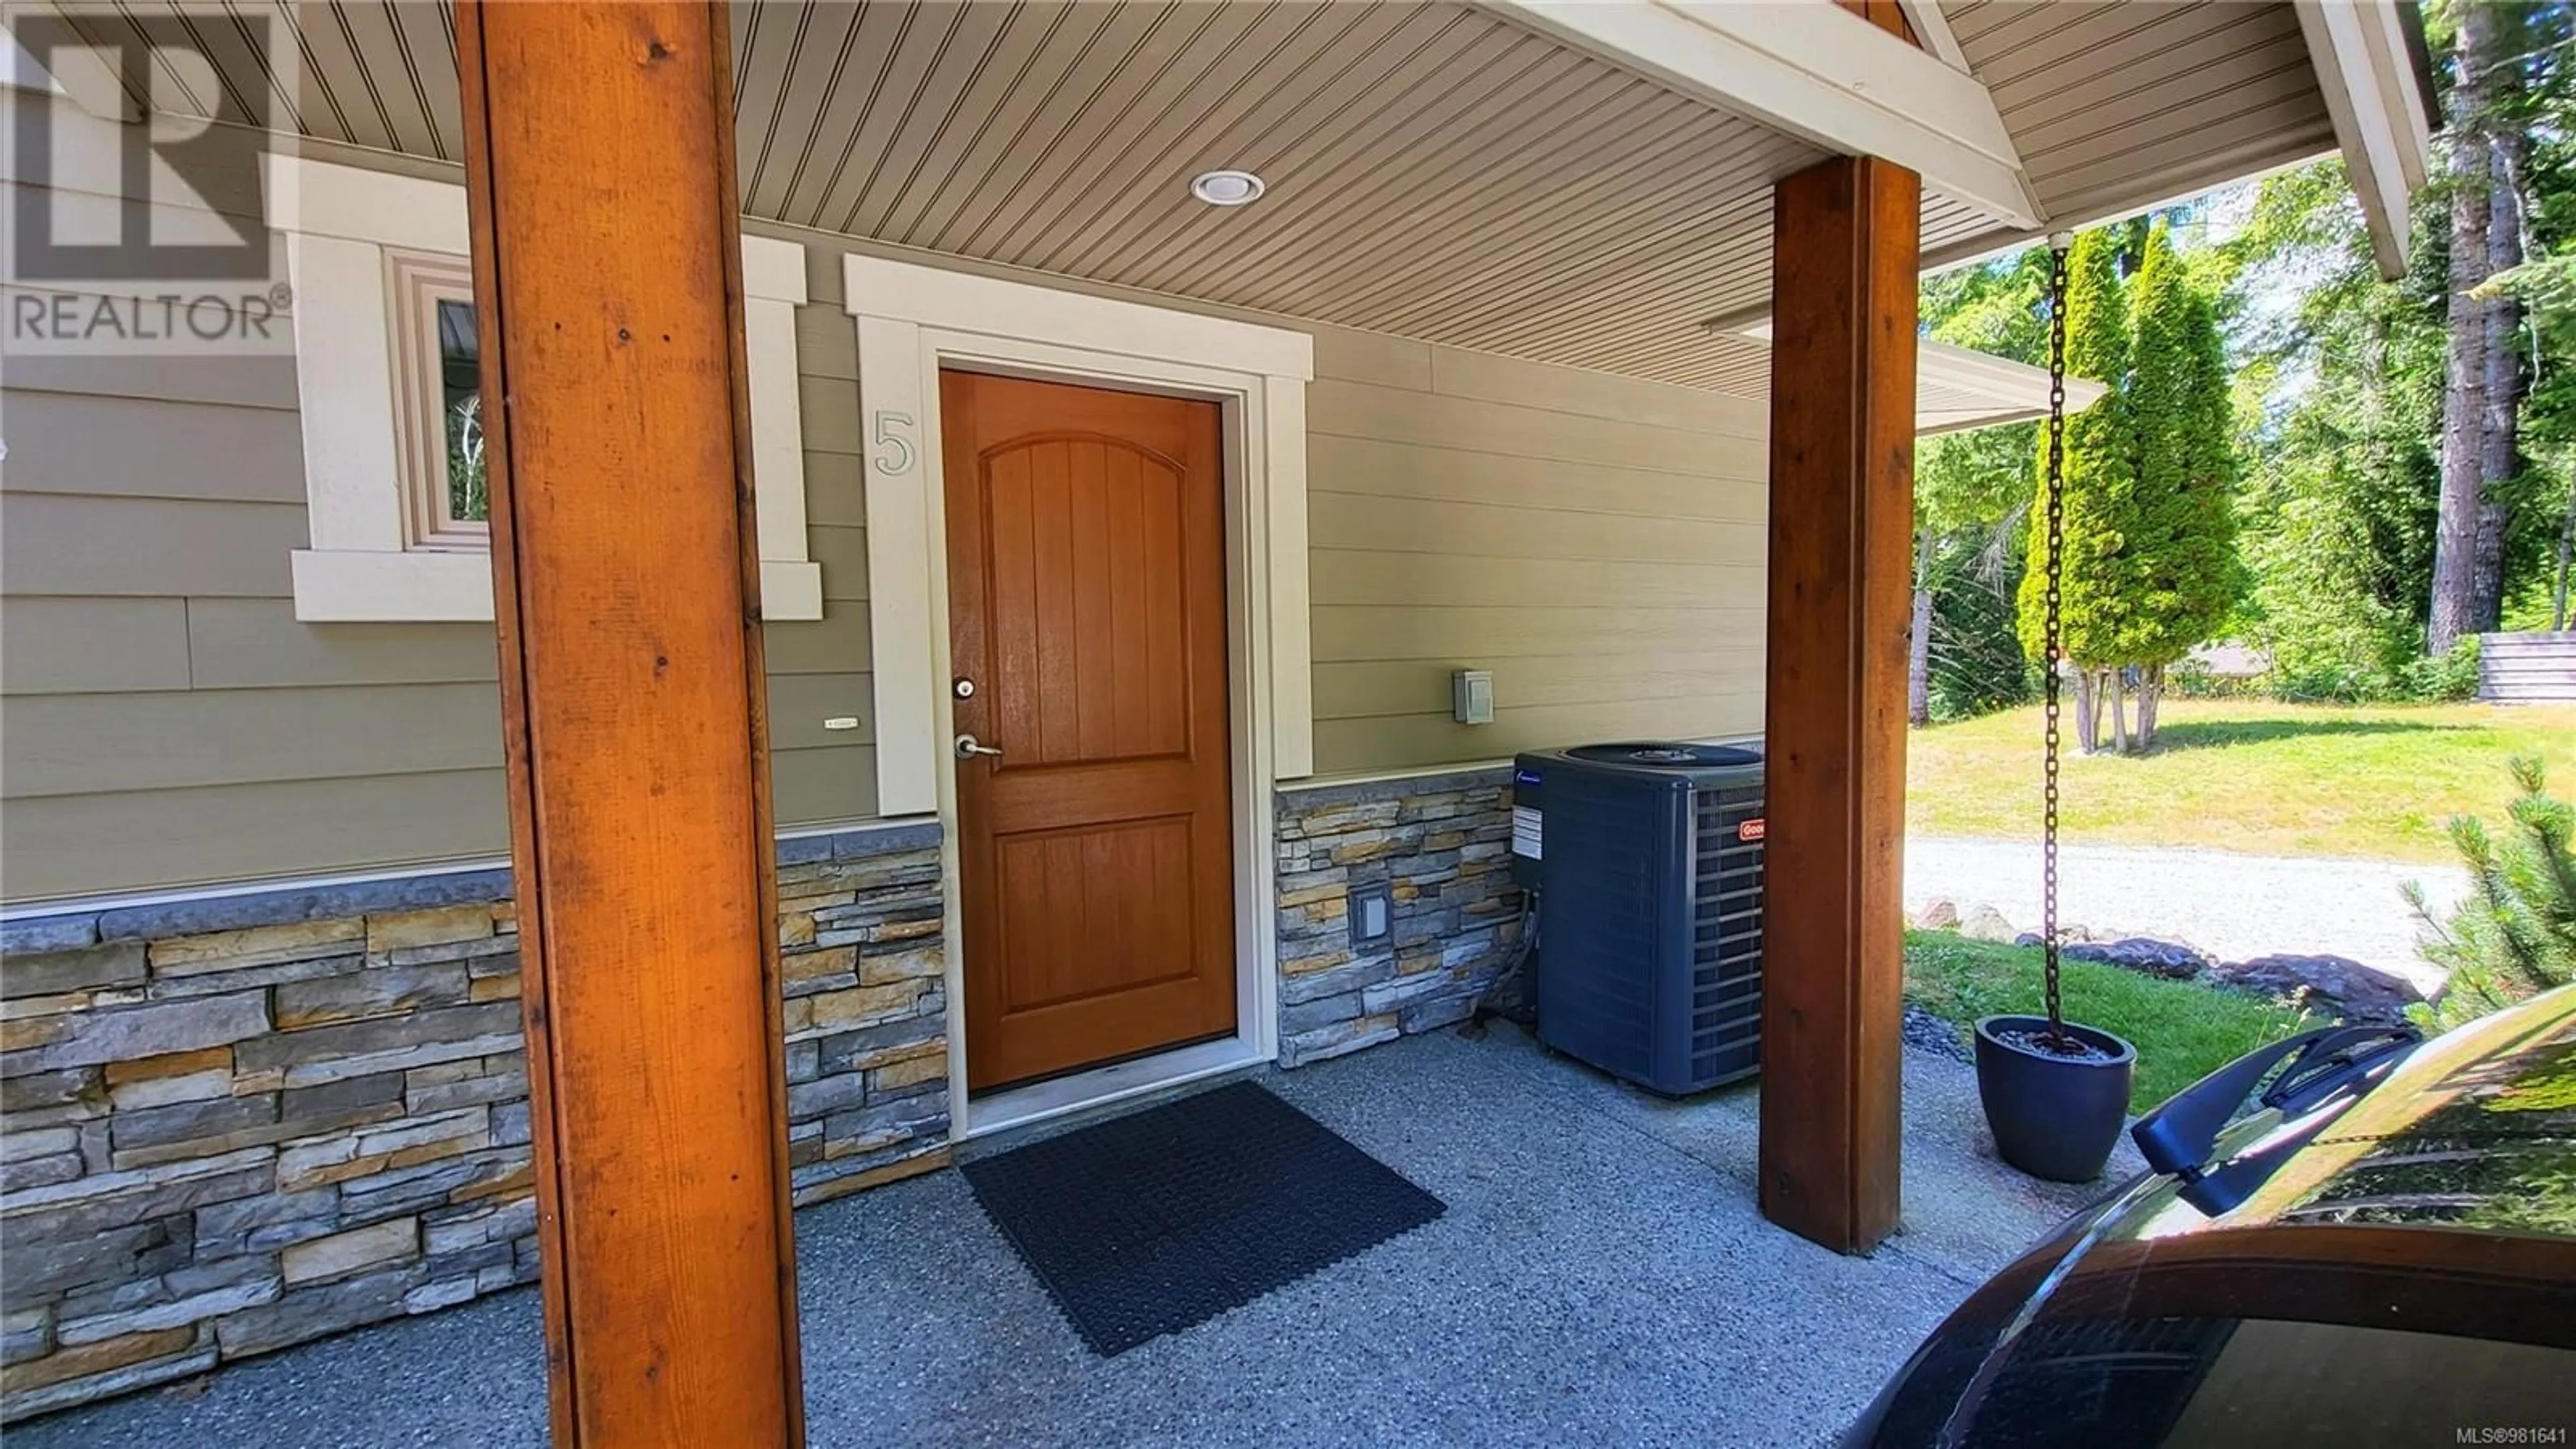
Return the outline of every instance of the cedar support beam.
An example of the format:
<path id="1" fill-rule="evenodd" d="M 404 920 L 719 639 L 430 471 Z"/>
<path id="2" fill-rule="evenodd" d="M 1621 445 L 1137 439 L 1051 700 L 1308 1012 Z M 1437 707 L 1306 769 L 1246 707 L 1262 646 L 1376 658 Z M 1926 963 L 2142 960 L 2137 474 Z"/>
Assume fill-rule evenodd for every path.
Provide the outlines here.
<path id="1" fill-rule="evenodd" d="M 492 517 L 495 595 L 533 1118 L 554 1443 L 560 1446 L 690 1445 L 791 1446 L 802 1440 L 775 942 L 775 910 L 726 9 L 711 3 L 466 3 L 457 17 Z"/>
<path id="2" fill-rule="evenodd" d="M 1917 345 L 1918 176 L 1881 159 L 1840 157 L 1783 180 L 1775 194 L 1767 655 L 1768 825 L 1759 1204 L 1770 1219 L 1838 1252 L 1866 1252 L 1899 1224 L 1902 843 Z"/>

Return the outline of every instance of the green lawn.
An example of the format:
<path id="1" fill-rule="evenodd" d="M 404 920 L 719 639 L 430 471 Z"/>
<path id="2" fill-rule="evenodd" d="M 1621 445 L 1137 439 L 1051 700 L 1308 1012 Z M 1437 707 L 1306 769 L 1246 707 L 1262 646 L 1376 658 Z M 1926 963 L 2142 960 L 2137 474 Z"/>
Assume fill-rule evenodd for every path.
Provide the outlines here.
<path id="1" fill-rule="evenodd" d="M 2063 837 L 2078 842 L 2189 846 L 2245 853 L 2451 863 L 2443 822 L 2457 813 L 2497 817 L 2513 791 L 2504 765 L 2511 754 L 2539 754 L 2560 792 L 2576 788 L 2576 706 L 2299 706 L 2257 700 L 2171 701 L 2163 705 L 2159 750 L 2145 757 L 2068 757 L 2063 776 Z M 2034 707 L 1911 732 L 1907 830 L 1917 835 L 2013 838 L 2036 836 L 2039 816 L 2040 712 Z"/>
<path id="2" fill-rule="evenodd" d="M 2067 1018 L 2119 1035 L 2134 1044 L 2138 1057 L 2131 1102 L 2133 1112 L 2148 1109 L 2227 1061 L 2300 1029 L 2302 1014 L 2285 1004 L 2194 983 L 2161 980 L 2099 963 L 2063 962 L 2062 995 Z M 1915 932 L 1906 934 L 1906 992 L 1908 999 L 1967 1031 L 1980 1016 L 2009 1013 L 2039 1014 L 2043 1008 L 2041 953 L 2037 950 L 1970 940 L 1950 932 Z"/>

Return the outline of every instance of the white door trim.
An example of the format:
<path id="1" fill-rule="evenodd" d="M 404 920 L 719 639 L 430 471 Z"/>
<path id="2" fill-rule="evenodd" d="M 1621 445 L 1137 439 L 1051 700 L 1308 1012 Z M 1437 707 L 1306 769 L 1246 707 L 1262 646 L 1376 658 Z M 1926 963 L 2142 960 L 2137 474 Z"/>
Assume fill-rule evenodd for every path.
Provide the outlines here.
<path id="1" fill-rule="evenodd" d="M 1311 693 L 1306 581 L 1304 384 L 1312 378 L 1311 339 L 1301 333 L 867 257 L 844 258 L 845 308 L 857 323 L 880 810 L 887 816 L 936 810 L 946 827 L 943 854 L 952 1140 L 1202 1076 L 1213 1067 L 1206 1047 L 1103 1069 L 977 1105 L 968 1101 L 954 759 L 938 375 L 943 366 L 1215 400 L 1223 410 L 1238 1029 L 1228 1059 L 1249 1064 L 1276 1056 L 1277 1016 L 1273 789 L 1279 780 L 1311 775 Z"/>

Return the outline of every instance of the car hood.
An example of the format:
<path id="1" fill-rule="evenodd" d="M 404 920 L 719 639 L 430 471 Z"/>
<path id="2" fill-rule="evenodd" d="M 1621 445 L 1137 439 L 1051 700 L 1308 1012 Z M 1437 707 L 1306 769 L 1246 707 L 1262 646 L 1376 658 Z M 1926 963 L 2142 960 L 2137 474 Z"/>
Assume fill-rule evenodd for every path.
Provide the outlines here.
<path id="1" fill-rule="evenodd" d="M 2226 1134 L 2222 1157 L 2252 1150 L 2276 1133 L 2313 1135 L 2235 1209 L 2212 1216 L 2184 1201 L 2178 1177 L 2146 1176 L 2120 1189 L 1981 1289 L 1929 1340 L 1854 1431 L 1853 1442 L 1879 1444 L 2045 1444 L 2512 1442 L 2473 1437 L 2487 1430 L 2554 1429 L 2560 1444 L 2576 1431 L 2576 988 L 2564 988 L 2423 1045 L 2373 1090 L 2323 1125 L 2259 1114 Z"/>

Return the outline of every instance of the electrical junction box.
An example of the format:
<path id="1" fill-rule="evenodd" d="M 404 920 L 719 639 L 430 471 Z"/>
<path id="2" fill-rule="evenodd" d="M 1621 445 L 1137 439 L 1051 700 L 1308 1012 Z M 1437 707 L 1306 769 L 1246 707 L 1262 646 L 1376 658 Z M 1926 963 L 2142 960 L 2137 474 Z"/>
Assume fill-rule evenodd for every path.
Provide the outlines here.
<path id="1" fill-rule="evenodd" d="M 1392 914 L 1392 889 L 1390 883 L 1380 882 L 1374 884 L 1354 887 L 1348 892 L 1347 913 L 1350 943 L 1355 949 L 1385 939 L 1391 934 Z"/>
<path id="2" fill-rule="evenodd" d="M 1473 725 L 1492 723 L 1493 718 L 1493 674 L 1486 670 L 1461 670 L 1453 672 L 1453 717 L 1459 723 Z"/>

